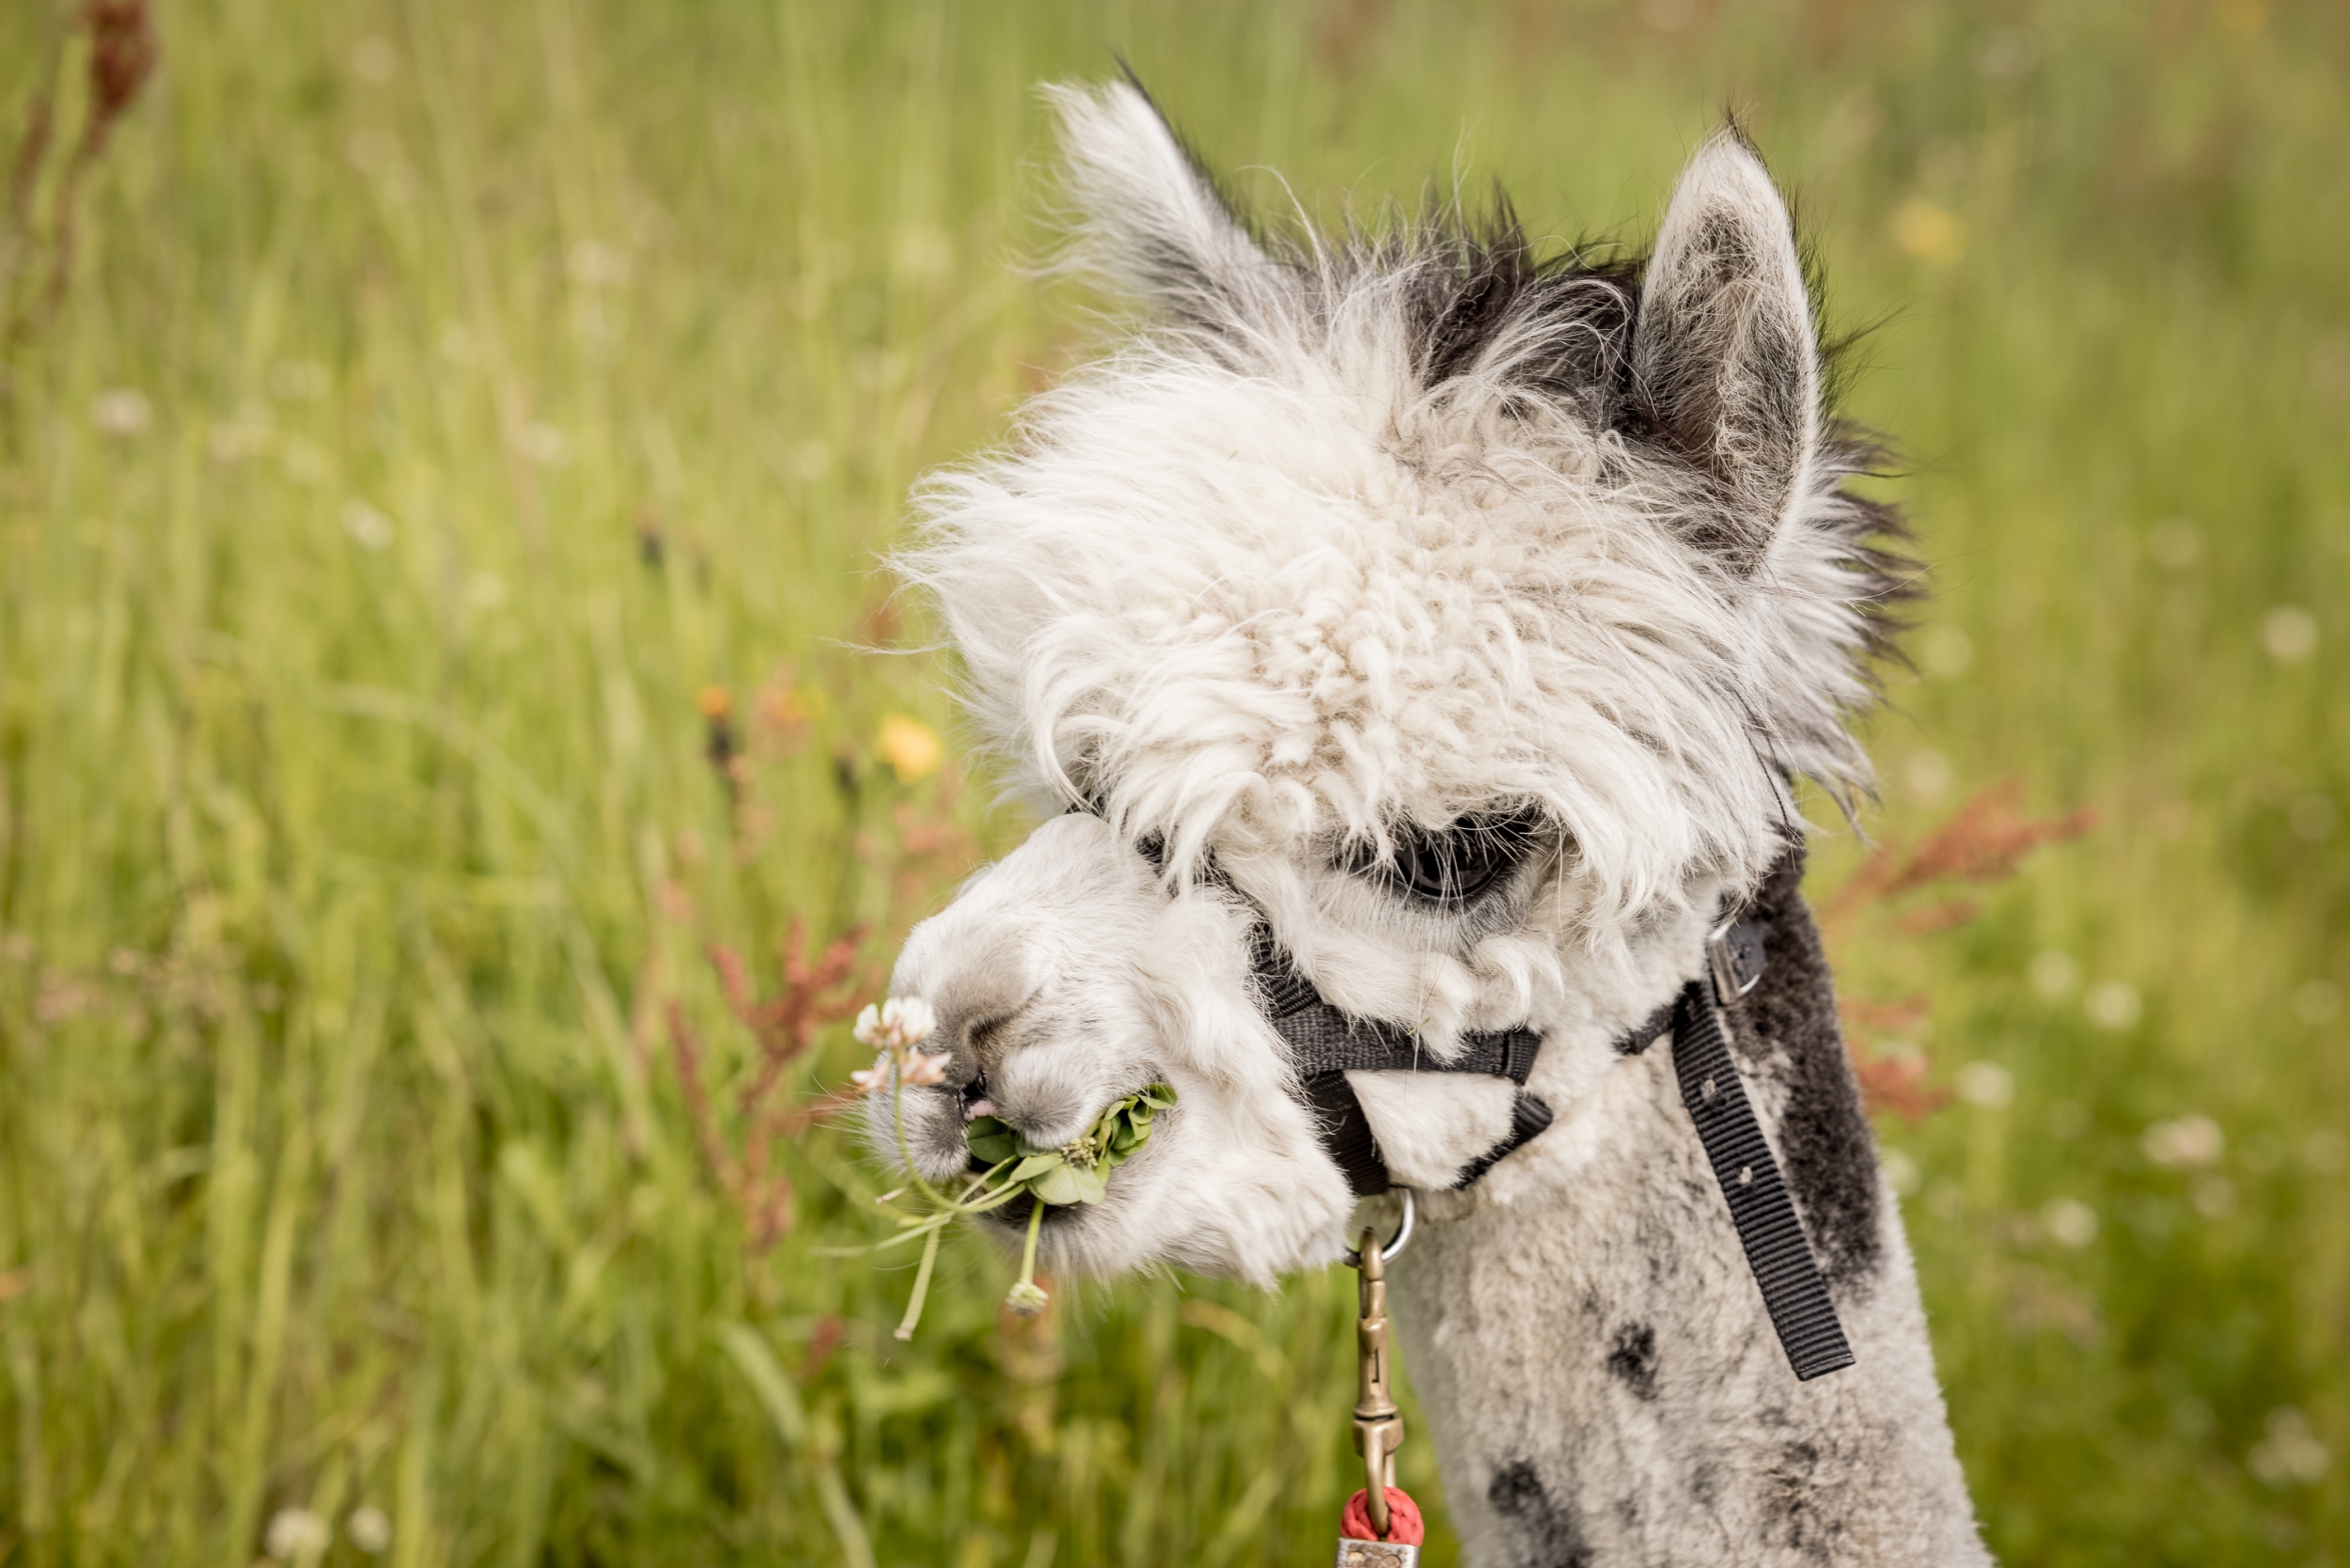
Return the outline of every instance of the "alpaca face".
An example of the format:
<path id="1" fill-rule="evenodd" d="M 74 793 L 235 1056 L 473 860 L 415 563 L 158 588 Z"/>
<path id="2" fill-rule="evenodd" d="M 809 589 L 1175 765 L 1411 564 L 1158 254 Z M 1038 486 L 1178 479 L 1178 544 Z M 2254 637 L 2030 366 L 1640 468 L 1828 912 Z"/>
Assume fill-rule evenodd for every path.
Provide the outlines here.
<path id="1" fill-rule="evenodd" d="M 1333 1255 L 1352 1203 L 1253 991 L 1246 938 L 1261 918 L 1327 998 L 1352 1014 L 1409 1024 L 1441 1058 L 1470 1030 L 1528 1026 L 1545 1037 L 1533 1084 L 1560 1121 L 1475 1189 L 1492 1200 L 1570 1169 L 1611 1084 L 1609 1041 L 1686 978 L 1719 902 L 1753 886 L 1793 829 L 1792 778 L 1809 774 L 1841 800 L 1868 781 L 1841 719 L 1859 701 L 1890 562 L 1869 548 L 1886 515 L 1840 489 L 1863 455 L 1825 428 L 1810 311 L 1785 211 L 1754 154 L 1729 134 L 1707 144 L 1684 176 L 1646 267 L 1538 260 L 1506 220 L 1480 238 L 1437 220 L 1392 235 L 1270 243 L 1252 238 L 1136 89 L 1058 93 L 1084 258 L 1159 308 L 1166 322 L 1029 406 L 1009 451 L 932 478 L 920 493 L 924 541 L 899 564 L 932 593 L 965 668 L 973 720 L 1047 824 L 911 936 L 892 986 L 936 1008 L 950 1081 L 908 1096 L 914 1158 L 935 1177 L 963 1168 L 962 1124 L 983 1105 L 1045 1145 L 1075 1136 L 1110 1101 L 1161 1077 L 1182 1099 L 1096 1208 L 1053 1212 L 1044 1231 L 1048 1266 L 1104 1271 L 1159 1260 L 1261 1278 Z M 1355 1074 L 1355 1086 L 1398 1182 L 1441 1188 L 1508 1125 L 1510 1085 L 1458 1074 Z"/>

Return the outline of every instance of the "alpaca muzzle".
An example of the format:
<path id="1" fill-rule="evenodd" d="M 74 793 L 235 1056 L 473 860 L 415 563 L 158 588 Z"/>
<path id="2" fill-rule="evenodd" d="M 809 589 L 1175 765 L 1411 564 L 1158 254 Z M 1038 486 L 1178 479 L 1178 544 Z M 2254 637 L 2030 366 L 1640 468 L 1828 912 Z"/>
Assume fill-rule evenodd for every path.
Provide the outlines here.
<path id="1" fill-rule="evenodd" d="M 1707 938 L 1705 970 L 1613 1044 L 1618 1056 L 1638 1056 L 1670 1032 L 1677 1085 L 1716 1180 L 1777 1335 L 1799 1381 L 1854 1365 L 1854 1357 L 1783 1177 L 1731 1058 L 1727 1010 L 1756 989 L 1768 964 L 1769 922 L 1733 912 Z M 1525 1027 L 1463 1034 L 1460 1051 L 1448 1060 L 1431 1055 L 1409 1026 L 1349 1014 L 1321 996 L 1260 917 L 1249 933 L 1251 966 L 1264 1015 L 1293 1053 L 1303 1095 L 1316 1114 L 1321 1142 L 1357 1197 L 1386 1193 L 1394 1187 L 1371 1121 L 1347 1075 L 1358 1071 L 1468 1073 L 1504 1077 L 1517 1088 L 1509 1133 L 1459 1173 L 1452 1189 L 1465 1189 L 1553 1122 L 1554 1111 L 1526 1089 L 1543 1037 Z M 1152 836 L 1136 846 L 1155 869 L 1163 869 L 1164 842 Z"/>

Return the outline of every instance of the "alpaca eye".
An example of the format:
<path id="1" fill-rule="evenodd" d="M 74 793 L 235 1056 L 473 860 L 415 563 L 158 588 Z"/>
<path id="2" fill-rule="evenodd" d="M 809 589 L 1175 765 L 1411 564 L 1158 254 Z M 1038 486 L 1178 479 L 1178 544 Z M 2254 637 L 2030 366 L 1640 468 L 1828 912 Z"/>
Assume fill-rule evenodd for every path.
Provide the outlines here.
<path id="1" fill-rule="evenodd" d="M 1465 818 L 1441 830 L 1405 829 L 1396 835 L 1393 863 L 1383 866 L 1367 855 L 1357 856 L 1348 869 L 1383 876 L 1397 891 L 1425 902 L 1456 906 L 1475 900 L 1504 881 L 1524 860 L 1532 848 L 1540 816 L 1529 808 L 1512 811 Z"/>

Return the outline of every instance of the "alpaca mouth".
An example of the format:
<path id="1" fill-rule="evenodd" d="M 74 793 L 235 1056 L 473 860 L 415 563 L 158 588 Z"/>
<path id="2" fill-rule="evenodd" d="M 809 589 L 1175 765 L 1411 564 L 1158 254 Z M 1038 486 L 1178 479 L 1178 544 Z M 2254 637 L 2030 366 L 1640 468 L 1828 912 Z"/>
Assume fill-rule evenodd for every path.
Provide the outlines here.
<path id="1" fill-rule="evenodd" d="M 1108 1101 L 1068 1138 L 1043 1134 L 998 1113 L 982 1072 L 957 1090 L 963 1109 L 965 1172 L 974 1178 L 970 1193 L 1001 1221 L 1024 1229 L 1038 1217 L 1038 1207 L 1073 1211 L 1104 1201 L 1112 1171 L 1142 1148 L 1151 1138 L 1154 1113 L 1173 1108 L 1177 1091 L 1157 1077 Z"/>
<path id="2" fill-rule="evenodd" d="M 984 1217 L 1016 1233 L 1025 1231 L 1031 1215 L 1040 1203 L 1032 1193 L 1024 1191 Z M 1058 1212 L 1054 1205 L 1045 1205 L 1043 1224 L 1054 1224 Z"/>

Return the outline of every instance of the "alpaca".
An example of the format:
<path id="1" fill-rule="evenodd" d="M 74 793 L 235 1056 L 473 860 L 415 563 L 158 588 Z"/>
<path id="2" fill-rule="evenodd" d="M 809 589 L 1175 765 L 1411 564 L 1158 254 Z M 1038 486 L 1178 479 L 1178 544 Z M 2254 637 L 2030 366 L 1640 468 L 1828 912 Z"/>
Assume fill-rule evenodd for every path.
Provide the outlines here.
<path id="1" fill-rule="evenodd" d="M 1173 1083 L 1181 1101 L 1093 1206 L 1051 1209 L 1041 1238 L 1047 1267 L 1091 1276 L 1164 1263 L 1262 1282 L 1338 1258 L 1366 1200 L 1393 1186 L 1418 1194 L 1419 1236 L 1388 1271 L 1395 1315 L 1467 1559 L 1479 1564 L 1987 1563 L 1954 1453 L 1907 1247 L 1841 1043 L 1821 946 L 1801 897 L 1800 775 L 1850 812 L 1872 775 L 1846 725 L 1865 705 L 1906 566 L 1879 548 L 1895 519 L 1844 487 L 1872 453 L 1824 409 L 1822 354 L 1788 212 L 1757 155 L 1733 128 L 1703 144 L 1680 180 L 1646 262 L 1536 255 L 1506 210 L 1277 238 L 1246 220 L 1136 86 L 1057 89 L 1078 261 L 1152 308 L 1155 323 L 1026 407 L 1009 448 L 927 479 L 901 572 L 932 596 L 964 668 L 973 725 L 1044 825 L 909 935 L 890 989 L 933 1008 L 947 1081 L 905 1094 L 913 1163 L 938 1181 L 965 1169 L 964 1123 L 985 1111 L 1052 1147 L 1148 1081 Z M 1758 1166 L 1850 1346 L 1795 1375 L 1730 1208 Z M 1729 951 L 1718 1024 L 1769 1152 L 1716 1169 L 1675 1076 L 1715 1025 L 1686 998 Z"/>

